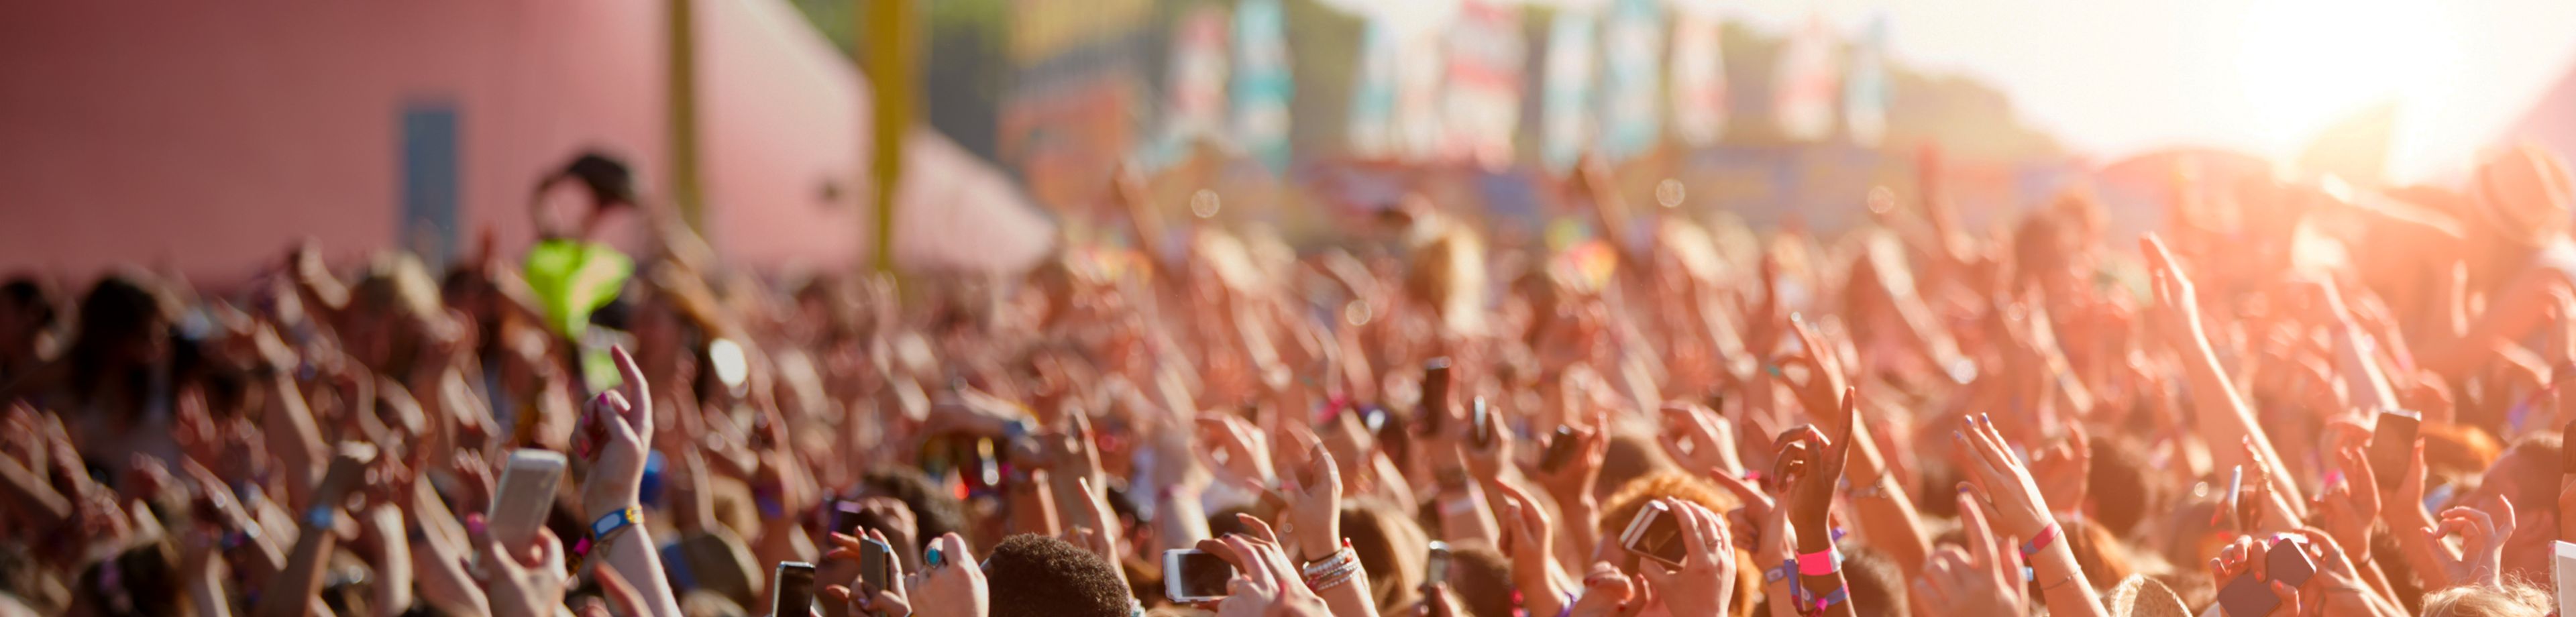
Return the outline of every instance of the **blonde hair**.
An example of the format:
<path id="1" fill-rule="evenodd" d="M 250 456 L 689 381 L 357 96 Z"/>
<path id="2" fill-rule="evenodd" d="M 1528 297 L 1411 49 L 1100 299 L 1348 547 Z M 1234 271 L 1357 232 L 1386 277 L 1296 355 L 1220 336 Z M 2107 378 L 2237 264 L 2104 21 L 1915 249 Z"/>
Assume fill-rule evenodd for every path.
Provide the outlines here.
<path id="1" fill-rule="evenodd" d="M 2454 587 L 2436 592 L 2425 597 L 2421 614 L 2425 617 L 2541 617 L 2551 613 L 2554 601 L 2546 591 L 2519 583 L 2508 583 L 2499 585 L 2479 585 Z"/>

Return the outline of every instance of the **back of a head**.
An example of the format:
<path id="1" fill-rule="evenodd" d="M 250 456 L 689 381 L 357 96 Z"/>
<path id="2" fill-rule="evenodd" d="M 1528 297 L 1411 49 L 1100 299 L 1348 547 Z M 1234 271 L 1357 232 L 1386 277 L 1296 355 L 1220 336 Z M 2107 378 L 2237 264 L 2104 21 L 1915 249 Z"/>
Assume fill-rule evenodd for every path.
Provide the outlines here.
<path id="1" fill-rule="evenodd" d="M 989 617 L 1126 617 L 1131 614 L 1132 599 L 1113 565 L 1093 554 L 1056 538 L 1024 533 L 1006 539 L 993 549 L 983 564 L 991 610 Z"/>
<path id="2" fill-rule="evenodd" d="M 2519 584 L 2501 585 L 2476 585 L 2453 587 L 2426 596 L 2421 614 L 2425 617 L 2541 617 L 2551 613 L 2554 602 L 2546 591 Z"/>
<path id="3" fill-rule="evenodd" d="M 1883 553 L 1867 548 L 1857 548 L 1847 552 L 1842 568 L 1848 590 L 1847 597 L 1856 614 L 1865 617 L 1880 616 L 1902 617 L 1909 614 L 1910 607 L 1904 575 L 1894 561 Z"/>
<path id="4" fill-rule="evenodd" d="M 1369 579 L 1379 610 L 1388 612 L 1410 604 L 1419 596 L 1415 589 L 1421 582 L 1429 539 L 1418 523 L 1384 501 L 1363 497 L 1345 501 L 1339 517 L 1341 529 Z"/>
<path id="5" fill-rule="evenodd" d="M 948 533 L 964 533 L 966 524 L 963 506 L 953 494 L 938 490 L 931 480 L 918 469 L 898 466 L 869 469 L 862 476 L 862 482 L 870 493 L 887 496 L 903 502 L 912 512 L 915 522 L 915 537 L 926 539 L 939 537 Z"/>
<path id="6" fill-rule="evenodd" d="M 1512 579 L 1509 560 L 1494 548 L 1483 546 L 1468 546 L 1453 551 L 1448 584 L 1455 598 L 1461 601 L 1461 607 L 1469 617 L 1510 617 L 1514 612 L 1515 606 L 1514 597 L 1519 593 Z"/>

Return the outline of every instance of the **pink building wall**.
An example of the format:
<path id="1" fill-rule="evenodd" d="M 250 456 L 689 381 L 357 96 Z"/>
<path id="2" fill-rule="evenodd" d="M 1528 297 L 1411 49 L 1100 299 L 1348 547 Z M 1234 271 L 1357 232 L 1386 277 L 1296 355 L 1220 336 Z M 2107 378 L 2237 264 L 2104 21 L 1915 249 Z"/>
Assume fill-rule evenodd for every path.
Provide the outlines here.
<path id="1" fill-rule="evenodd" d="M 664 3 L 657 1 L 526 2 L 503 0 L 329 3 L 248 0 L 216 3 L 34 3 L 14 7 L 0 23 L 0 270 L 37 270 L 81 278 L 116 262 L 167 265 L 204 283 L 238 279 L 303 237 L 319 238 L 335 261 L 396 245 L 402 188 L 401 113 L 413 101 L 447 101 L 458 111 L 460 249 L 488 224 L 509 251 L 530 241 L 526 194 L 539 175 L 586 147 L 617 152 L 636 165 L 649 195 L 665 188 Z M 859 170 L 863 87 L 852 68 L 782 0 L 698 0 L 701 158 L 710 240 L 727 256 L 755 266 L 850 263 L 862 236 Z M 821 186 L 838 179 L 841 204 L 825 204 Z"/>

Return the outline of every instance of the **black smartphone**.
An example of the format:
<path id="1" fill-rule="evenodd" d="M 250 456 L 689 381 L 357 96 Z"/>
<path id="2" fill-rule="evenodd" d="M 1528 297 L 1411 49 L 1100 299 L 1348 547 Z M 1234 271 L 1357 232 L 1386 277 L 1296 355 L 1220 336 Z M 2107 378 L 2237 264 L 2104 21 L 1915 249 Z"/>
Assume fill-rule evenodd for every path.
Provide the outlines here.
<path id="1" fill-rule="evenodd" d="M 1539 461 L 1539 466 L 1542 471 L 1555 472 L 1571 461 L 1577 446 L 1574 428 L 1566 426 L 1559 426 L 1542 451 Z"/>
<path id="2" fill-rule="evenodd" d="M 771 615 L 782 616 L 802 616 L 811 614 L 813 602 L 813 583 L 815 567 L 811 563 L 788 561 L 779 563 L 774 574 L 775 583 Z"/>
<path id="3" fill-rule="evenodd" d="M 1426 432 L 1435 432 L 1441 430 L 1451 385 L 1451 360 L 1446 357 L 1436 357 L 1426 362 L 1421 391 L 1421 421 Z"/>
<path id="4" fill-rule="evenodd" d="M 2562 446 L 2562 475 L 2576 475 L 2576 447 Z M 2568 443 L 2567 439 L 2572 436 L 2576 436 L 2576 421 L 2572 421 L 2562 428 L 2562 444 Z"/>
<path id="5" fill-rule="evenodd" d="M 1678 568 L 1687 556 L 1687 549 L 1681 534 L 1679 517 L 1662 502 L 1650 502 L 1641 508 L 1621 536 L 1619 545 L 1631 552 Z"/>
<path id="6" fill-rule="evenodd" d="M 2395 409 L 2384 409 L 2378 414 L 2370 446 L 2370 460 L 2377 483 L 2383 491 L 2394 490 L 2401 485 L 2411 462 L 2412 453 L 2420 431 L 2421 415 L 2417 412 Z"/>
<path id="7" fill-rule="evenodd" d="M 830 526 L 832 532 L 864 537 L 862 518 L 865 514 L 864 508 L 857 501 L 843 499 L 834 501 Z"/>
<path id="8" fill-rule="evenodd" d="M 2222 587 L 2218 592 L 2218 602 L 2227 617 L 2260 617 L 2270 615 L 2280 605 L 2280 597 L 2270 590 L 2267 583 L 2247 573 L 2237 576 Z"/>
<path id="9" fill-rule="evenodd" d="M 1485 399 L 1480 396 L 1473 399 L 1471 407 L 1471 440 L 1474 447 L 1480 450 L 1491 448 L 1496 442 L 1496 427 Z"/>
<path id="10" fill-rule="evenodd" d="M 2267 573 L 2271 579 L 2295 588 L 2303 585 L 2315 574 L 2315 565 L 2306 554 L 2304 541 L 2295 536 L 2279 534 L 2271 540 L 2267 549 Z"/>

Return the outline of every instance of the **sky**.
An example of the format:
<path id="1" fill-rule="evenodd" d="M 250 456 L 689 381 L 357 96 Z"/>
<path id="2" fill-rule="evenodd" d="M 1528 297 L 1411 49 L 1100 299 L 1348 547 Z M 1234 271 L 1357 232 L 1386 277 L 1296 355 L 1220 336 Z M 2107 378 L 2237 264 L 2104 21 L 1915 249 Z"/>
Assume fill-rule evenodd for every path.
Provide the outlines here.
<path id="1" fill-rule="evenodd" d="M 2576 66 L 2575 0 L 1673 0 L 1714 6 L 1725 15 L 1776 34 L 1815 18 L 1844 33 L 1857 33 L 1877 14 L 1888 19 L 1891 54 L 1911 66 L 1978 77 L 2010 94 L 2021 118 L 2057 136 L 2080 153 L 2102 161 L 2168 145 L 2227 146 L 2288 161 L 2321 127 L 2374 104 L 2394 99 L 2399 109 L 2389 173 L 2399 181 L 2449 177 L 2532 105 L 2535 98 Z M 1396 11 L 1417 17 L 1442 15 L 1437 2 L 1373 3 L 1339 0 L 1339 4 L 1412 7 Z M 1599 0 L 1531 0 L 1543 4 L 1597 4 Z"/>

